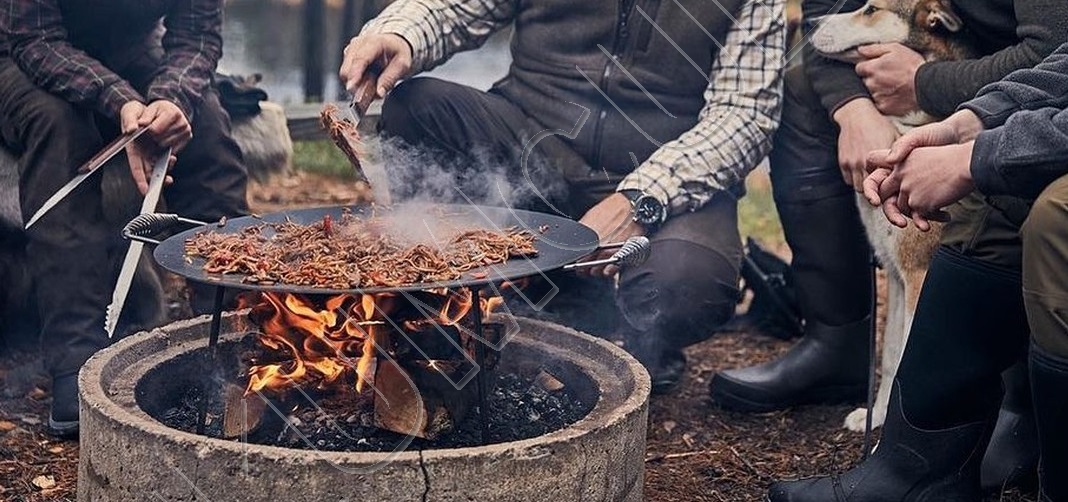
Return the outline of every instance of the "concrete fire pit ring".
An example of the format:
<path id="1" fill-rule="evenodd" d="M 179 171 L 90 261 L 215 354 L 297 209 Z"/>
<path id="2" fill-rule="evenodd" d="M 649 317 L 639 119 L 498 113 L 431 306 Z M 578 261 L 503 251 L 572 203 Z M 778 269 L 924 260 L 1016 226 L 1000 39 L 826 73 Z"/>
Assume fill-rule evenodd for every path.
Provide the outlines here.
<path id="1" fill-rule="evenodd" d="M 561 367 L 577 368 L 594 382 L 599 395 L 592 410 L 575 424 L 536 438 L 479 447 L 384 453 L 348 453 L 299 450 L 214 439 L 168 428 L 139 407 L 136 393 L 138 382 L 158 366 L 184 354 L 205 350 L 209 319 L 202 317 L 132 336 L 95 355 L 81 370 L 81 443 L 77 500 L 88 502 L 143 500 L 184 501 L 259 501 L 282 500 L 347 501 L 505 501 L 633 501 L 642 500 L 645 444 L 650 384 L 647 373 L 638 362 L 613 344 L 554 324 L 519 318 L 520 332 L 504 350 L 501 365 L 557 361 Z M 222 333 L 238 333 L 239 315 L 226 315 Z M 235 341 L 241 334 L 224 335 L 221 343 Z"/>

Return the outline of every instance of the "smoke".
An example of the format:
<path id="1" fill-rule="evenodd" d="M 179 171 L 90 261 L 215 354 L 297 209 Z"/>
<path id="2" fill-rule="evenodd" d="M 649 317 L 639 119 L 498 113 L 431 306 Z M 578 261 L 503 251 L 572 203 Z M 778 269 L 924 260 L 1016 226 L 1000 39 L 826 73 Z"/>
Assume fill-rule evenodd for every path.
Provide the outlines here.
<path id="1" fill-rule="evenodd" d="M 397 138 L 386 138 L 376 135 L 365 140 L 365 172 L 372 186 L 376 202 L 390 204 L 469 204 L 541 211 L 549 211 L 550 203 L 556 205 L 567 198 L 567 184 L 563 176 L 543 160 L 531 160 L 526 168 L 522 164 L 521 145 L 517 146 L 516 151 L 504 159 L 485 150 L 469 152 L 461 157 L 445 155 L 425 147 L 411 145 Z"/>

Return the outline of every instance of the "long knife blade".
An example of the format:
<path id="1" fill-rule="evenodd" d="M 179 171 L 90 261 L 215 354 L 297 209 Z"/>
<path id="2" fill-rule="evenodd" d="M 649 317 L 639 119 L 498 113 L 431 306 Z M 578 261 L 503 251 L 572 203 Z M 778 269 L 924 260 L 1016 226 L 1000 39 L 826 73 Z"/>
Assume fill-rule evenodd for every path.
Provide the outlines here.
<path id="1" fill-rule="evenodd" d="M 79 174 L 62 187 L 44 203 L 25 225 L 27 230 L 37 221 L 83 182 L 99 168 L 113 158 L 129 144 L 147 131 L 149 127 L 143 126 L 132 132 L 120 136 L 95 155 L 79 168 Z"/>
<path id="2" fill-rule="evenodd" d="M 124 259 L 123 264 L 114 290 L 111 303 L 107 306 L 105 321 L 105 329 L 109 338 L 113 336 L 115 330 L 141 256 L 144 244 L 140 241 L 132 240 Z M 146 214 L 154 211 L 158 203 L 163 185 L 168 169 L 168 165 L 172 150 L 168 148 L 154 165 L 149 182 L 149 187 L 141 207 L 140 214 Z"/>

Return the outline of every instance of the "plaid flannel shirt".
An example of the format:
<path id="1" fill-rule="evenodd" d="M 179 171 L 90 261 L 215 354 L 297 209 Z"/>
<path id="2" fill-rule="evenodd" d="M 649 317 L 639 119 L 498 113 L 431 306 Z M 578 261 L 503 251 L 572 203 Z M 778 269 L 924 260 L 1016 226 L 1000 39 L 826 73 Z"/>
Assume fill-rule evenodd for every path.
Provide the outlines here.
<path id="1" fill-rule="evenodd" d="M 785 63 L 785 0 L 748 0 L 732 18 L 733 24 L 719 50 L 704 95 L 705 103 L 696 125 L 673 141 L 665 143 L 621 182 L 617 189 L 637 189 L 656 197 L 667 205 L 672 214 L 699 209 L 715 195 L 740 187 L 746 175 L 766 157 L 771 147 L 771 136 L 777 127 L 781 108 L 783 67 Z M 413 48 L 413 70 L 417 72 L 431 69 L 457 52 L 478 47 L 495 31 L 509 24 L 515 15 L 516 2 L 509 0 L 401 0 L 392 4 L 364 28 L 363 33 L 394 33 L 406 39 Z"/>
<path id="2" fill-rule="evenodd" d="M 9 56 L 36 85 L 75 104 L 92 108 L 113 119 L 117 118 L 122 105 L 131 100 L 146 102 L 161 100 L 173 102 L 192 120 L 192 113 L 201 100 L 200 95 L 209 86 L 222 51 L 221 27 L 222 0 L 144 0 L 126 3 L 123 8 L 142 9 L 146 12 L 159 14 L 166 29 L 162 41 L 165 55 L 159 72 L 149 85 L 144 97 L 115 71 L 70 41 L 68 34 L 72 29 L 108 31 L 125 28 L 118 26 L 85 26 L 85 20 L 64 18 L 61 0 L 1 0 L 0 5 L 0 57 Z M 137 51 L 148 47 L 123 47 L 114 50 Z M 133 45 L 143 45 L 148 42 L 138 40 Z"/>

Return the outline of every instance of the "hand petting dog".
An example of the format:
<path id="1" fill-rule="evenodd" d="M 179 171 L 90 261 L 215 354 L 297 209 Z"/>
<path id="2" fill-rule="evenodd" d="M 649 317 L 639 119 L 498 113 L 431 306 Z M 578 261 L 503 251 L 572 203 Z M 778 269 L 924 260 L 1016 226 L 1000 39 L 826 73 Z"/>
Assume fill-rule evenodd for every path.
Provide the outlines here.
<path id="1" fill-rule="evenodd" d="M 919 68 L 925 61 L 921 54 L 899 43 L 887 43 L 883 44 L 874 44 L 858 47 L 857 51 L 863 60 L 856 64 L 855 71 L 862 79 L 872 97 L 876 107 L 883 114 L 894 116 L 902 116 L 920 109 L 915 85 L 916 75 Z"/>

